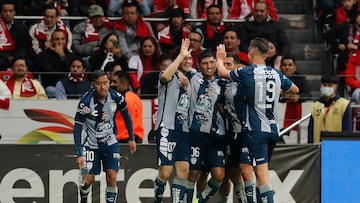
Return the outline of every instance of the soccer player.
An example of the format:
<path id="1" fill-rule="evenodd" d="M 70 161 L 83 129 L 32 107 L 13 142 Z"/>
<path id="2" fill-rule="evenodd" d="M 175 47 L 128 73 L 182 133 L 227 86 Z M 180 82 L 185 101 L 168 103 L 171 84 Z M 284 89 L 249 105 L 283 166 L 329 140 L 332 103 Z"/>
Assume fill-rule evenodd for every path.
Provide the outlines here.
<path id="1" fill-rule="evenodd" d="M 188 116 L 190 93 L 188 85 L 189 80 L 196 71 L 192 67 L 192 58 L 189 49 L 190 39 L 183 39 L 179 54 L 176 58 L 165 70 L 160 73 L 158 95 L 159 108 L 155 125 L 158 160 L 159 170 L 158 175 L 155 180 L 155 202 L 158 203 L 162 202 L 162 197 L 165 189 L 166 183 L 170 178 L 174 166 L 175 172 L 172 187 L 172 203 L 184 202 L 186 198 L 187 187 L 189 183 L 187 179 L 189 171 L 190 150 L 189 139 Z"/>
<path id="2" fill-rule="evenodd" d="M 244 122 L 243 139 L 241 154 L 241 163 L 240 165 L 245 182 L 245 189 L 248 203 L 256 202 L 255 179 L 253 175 L 254 170 L 256 174 L 261 201 L 270 203 L 274 202 L 273 197 L 274 195 L 272 187 L 269 181 L 268 164 L 271 158 L 272 152 L 277 142 L 279 130 L 276 119 L 276 108 L 281 92 L 286 93 L 296 93 L 299 91 L 296 85 L 292 83 L 289 79 L 280 72 L 271 67 L 265 65 L 266 54 L 268 50 L 268 41 L 262 38 L 256 38 L 250 42 L 248 55 L 251 66 L 248 66 L 230 71 L 224 67 L 224 61 L 226 54 L 224 45 L 217 46 L 217 56 L 218 72 L 219 76 L 236 82 L 240 82 L 243 86 L 243 99 L 245 103 L 245 110 L 246 114 Z M 253 170 L 253 162 L 256 164 Z"/>
<path id="3" fill-rule="evenodd" d="M 120 156 L 119 147 L 117 139 L 117 129 L 115 123 L 115 114 L 119 109 L 125 121 L 127 129 L 129 133 L 129 142 L 130 152 L 133 153 L 136 151 L 136 146 L 131 119 L 124 97 L 119 93 L 114 90 L 110 89 L 110 81 L 107 74 L 103 70 L 98 70 L 93 73 L 92 82 L 93 88 L 83 95 L 79 103 L 75 117 L 74 136 L 77 157 L 76 162 L 81 172 L 85 168 L 89 169 L 88 175 L 84 174 L 84 184 L 81 183 L 80 189 L 81 203 L 86 203 L 91 184 L 94 182 L 95 175 L 100 174 L 101 166 L 101 161 L 103 164 L 103 169 L 106 173 L 107 186 L 106 189 L 106 203 L 115 203 L 117 198 L 118 191 L 117 186 L 116 175 L 118 171 L 120 162 Z"/>
<path id="4" fill-rule="evenodd" d="M 225 177 L 223 181 L 219 190 L 219 203 L 226 203 L 228 200 L 228 196 L 230 192 L 232 182 L 234 185 L 234 192 L 236 196 L 240 203 L 246 202 L 245 188 L 243 179 L 241 175 L 240 166 L 241 133 L 242 129 L 240 118 L 238 116 L 235 106 L 235 97 L 241 97 L 242 90 L 241 87 L 241 83 L 234 82 L 229 80 L 221 79 L 223 85 L 225 89 L 224 94 L 224 107 L 226 134 L 226 151 L 225 158 L 226 156 L 225 171 Z M 240 60 L 237 54 L 233 53 L 228 53 L 226 58 L 224 60 L 224 64 L 227 70 L 234 70 L 239 63 L 240 65 Z"/>
<path id="5" fill-rule="evenodd" d="M 225 172 L 224 166 L 225 162 L 224 154 L 225 146 L 225 136 L 224 122 L 219 110 L 220 106 L 220 99 L 223 92 L 218 80 L 215 76 L 216 66 L 216 60 L 212 52 L 206 51 L 199 54 L 199 63 L 200 71 L 191 78 L 190 82 L 191 94 L 189 114 L 189 119 L 191 142 L 191 157 L 189 179 L 192 183 L 192 189 L 189 185 L 188 196 L 188 202 L 191 202 L 194 190 L 194 183 L 198 180 L 201 173 L 208 170 L 210 171 L 212 177 L 208 182 L 198 201 L 200 203 L 205 202 L 213 196 L 220 186 L 223 180 Z"/>

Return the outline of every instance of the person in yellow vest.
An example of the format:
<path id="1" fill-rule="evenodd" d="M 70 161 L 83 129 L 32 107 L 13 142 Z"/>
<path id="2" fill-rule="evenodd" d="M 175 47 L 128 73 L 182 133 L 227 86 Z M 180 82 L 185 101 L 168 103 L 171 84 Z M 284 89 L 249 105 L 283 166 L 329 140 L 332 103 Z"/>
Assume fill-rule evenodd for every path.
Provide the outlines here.
<path id="1" fill-rule="evenodd" d="M 322 95 L 319 100 L 315 102 L 312 106 L 311 115 L 308 127 L 308 143 L 319 143 L 321 139 L 320 140 L 320 135 L 322 131 L 336 132 L 347 132 L 352 131 L 352 115 L 350 105 L 350 101 L 344 98 L 337 94 L 338 82 L 338 77 L 335 75 L 324 75 L 321 79 L 321 86 L 320 90 Z"/>
<path id="2" fill-rule="evenodd" d="M 141 143 L 143 139 L 144 135 L 143 114 L 143 108 L 141 100 L 139 96 L 130 90 L 130 85 L 129 87 L 130 82 L 129 77 L 126 72 L 122 71 L 116 71 L 111 78 L 111 88 L 116 90 L 124 96 L 127 104 L 130 115 L 132 120 L 135 138 L 136 143 Z M 121 114 L 117 112 L 116 117 L 116 124 L 118 131 L 118 142 L 123 143 L 127 143 L 129 136 L 125 124 L 124 120 Z"/>

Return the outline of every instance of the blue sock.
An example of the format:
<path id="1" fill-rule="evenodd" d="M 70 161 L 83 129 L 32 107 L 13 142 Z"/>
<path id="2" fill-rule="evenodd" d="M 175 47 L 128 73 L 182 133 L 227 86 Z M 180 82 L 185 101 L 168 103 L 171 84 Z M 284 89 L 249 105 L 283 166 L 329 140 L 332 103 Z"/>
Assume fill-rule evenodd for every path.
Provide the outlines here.
<path id="1" fill-rule="evenodd" d="M 212 197 L 217 191 L 220 188 L 222 181 L 218 181 L 212 178 L 208 181 L 208 183 L 199 200 L 199 203 L 204 203 Z"/>
<path id="2" fill-rule="evenodd" d="M 80 186 L 79 189 L 81 201 L 79 202 L 83 203 L 87 203 L 87 197 L 90 191 L 90 187 L 82 186 Z"/>
<path id="3" fill-rule="evenodd" d="M 256 194 L 257 202 L 259 203 L 263 202 L 261 200 L 260 192 L 258 187 L 256 187 Z"/>
<path id="4" fill-rule="evenodd" d="M 188 181 L 188 184 L 186 188 L 187 198 L 187 203 L 192 203 L 194 192 L 195 183 Z"/>
<path id="5" fill-rule="evenodd" d="M 161 203 L 162 201 L 163 194 L 165 190 L 166 182 L 160 179 L 160 177 L 157 177 L 155 180 L 154 186 L 155 190 L 155 203 Z"/>
<path id="6" fill-rule="evenodd" d="M 254 203 L 258 202 L 256 200 L 256 194 L 255 183 L 256 183 L 254 179 L 250 179 L 252 180 L 245 181 L 245 188 L 246 198 L 248 203 Z"/>
<path id="7" fill-rule="evenodd" d="M 172 202 L 185 202 L 184 200 L 188 199 L 187 198 L 187 185 L 188 180 L 186 179 L 182 179 L 178 177 L 175 176 L 173 181 L 172 188 Z"/>
<path id="8" fill-rule="evenodd" d="M 244 203 L 247 202 L 246 197 L 245 189 L 245 185 L 244 181 L 241 182 L 237 184 L 234 184 L 234 192 L 236 196 L 236 197 L 240 203 Z"/>
<path id="9" fill-rule="evenodd" d="M 116 203 L 118 191 L 118 188 L 116 187 L 106 187 L 106 203 Z"/>
<path id="10" fill-rule="evenodd" d="M 260 203 L 274 203 L 274 194 L 271 184 L 268 183 L 268 184 L 263 185 L 259 186 L 260 197 L 261 199 Z"/>

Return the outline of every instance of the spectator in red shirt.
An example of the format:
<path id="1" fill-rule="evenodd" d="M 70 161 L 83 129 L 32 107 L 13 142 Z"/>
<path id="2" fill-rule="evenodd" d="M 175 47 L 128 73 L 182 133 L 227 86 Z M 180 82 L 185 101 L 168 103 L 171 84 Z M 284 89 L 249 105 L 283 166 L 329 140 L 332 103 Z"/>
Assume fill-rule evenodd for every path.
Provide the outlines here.
<path id="1" fill-rule="evenodd" d="M 158 38 L 159 42 L 162 52 L 171 54 L 172 55 L 174 51 L 177 47 L 180 47 L 182 40 L 183 39 L 187 38 L 190 31 L 184 24 L 186 16 L 185 15 L 183 11 L 179 8 L 174 8 L 176 9 L 171 9 L 169 14 L 169 25 L 163 28 L 158 34 Z"/>
<path id="2" fill-rule="evenodd" d="M 241 42 L 241 41 L 236 31 L 232 29 L 227 29 L 224 34 L 224 43 L 227 54 L 228 53 L 234 54 L 238 56 L 239 60 L 246 63 L 247 64 L 249 64 L 249 60 L 247 55 L 248 54 L 239 50 L 239 46 Z"/>
<path id="3" fill-rule="evenodd" d="M 359 4 L 357 0 L 342 0 L 342 6 L 336 9 L 336 23 L 337 25 L 342 24 L 348 22 L 353 22 L 354 19 L 357 11 L 360 9 L 359 6 Z"/>
<path id="4" fill-rule="evenodd" d="M 250 15 L 251 15 L 252 9 L 253 11 L 254 5 L 260 0 L 233 0 L 231 6 L 229 18 L 242 19 L 246 19 L 244 18 Z M 261 0 L 259 1 L 263 1 L 268 5 L 269 11 L 269 16 L 270 14 L 272 20 L 277 21 L 278 19 L 277 10 L 274 5 L 273 0 Z"/>

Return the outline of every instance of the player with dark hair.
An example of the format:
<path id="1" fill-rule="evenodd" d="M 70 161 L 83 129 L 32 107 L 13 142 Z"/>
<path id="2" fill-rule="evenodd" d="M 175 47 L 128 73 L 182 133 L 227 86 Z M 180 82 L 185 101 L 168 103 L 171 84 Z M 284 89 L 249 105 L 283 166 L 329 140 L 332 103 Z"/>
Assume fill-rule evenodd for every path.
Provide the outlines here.
<path id="1" fill-rule="evenodd" d="M 200 203 L 205 202 L 213 196 L 219 188 L 223 180 L 225 172 L 224 166 L 225 162 L 224 154 L 225 146 L 225 131 L 224 122 L 221 114 L 220 113 L 220 100 L 223 92 L 219 83 L 219 79 L 215 77 L 216 67 L 216 60 L 213 53 L 209 51 L 204 51 L 199 56 L 199 70 L 201 71 L 194 75 L 190 81 L 191 93 L 190 105 L 189 122 L 191 141 L 191 156 L 189 180 L 193 183 L 188 193 L 188 202 L 191 202 L 194 190 L 194 185 L 199 179 L 202 184 L 202 180 L 198 177 L 203 173 L 210 172 L 212 177 L 208 182 L 201 194 L 199 198 Z"/>
<path id="2" fill-rule="evenodd" d="M 80 181 L 80 189 L 81 203 L 86 203 L 90 187 L 94 181 L 95 176 L 101 173 L 101 161 L 103 165 L 103 169 L 106 173 L 107 186 L 106 189 L 106 203 L 115 203 L 116 201 L 118 192 L 116 178 L 120 162 L 120 153 L 117 138 L 117 129 L 115 123 L 115 115 L 117 111 L 120 111 L 124 119 L 129 135 L 129 142 L 130 152 L 133 153 L 136 151 L 136 147 L 131 118 L 124 97 L 119 93 L 114 90 L 110 89 L 110 81 L 107 74 L 101 70 L 97 70 L 93 73 L 92 84 L 93 88 L 83 95 L 79 103 L 75 117 L 74 136 L 77 157 L 76 162 L 82 174 L 82 181 Z"/>
<path id="3" fill-rule="evenodd" d="M 224 61 L 226 54 L 224 45 L 217 46 L 217 56 L 218 72 L 219 76 L 236 82 L 240 82 L 243 86 L 243 95 L 242 99 L 245 104 L 245 115 L 242 119 L 243 125 L 243 141 L 241 151 L 241 163 L 240 165 L 245 182 L 245 189 L 248 203 L 256 202 L 255 179 L 253 173 L 255 170 L 260 196 L 263 202 L 273 203 L 273 190 L 269 181 L 268 164 L 271 158 L 272 152 L 276 145 L 278 137 L 279 130 L 276 118 L 276 109 L 281 92 L 286 93 L 297 93 L 299 90 L 295 84 L 279 71 L 269 66 L 265 65 L 266 54 L 268 50 L 268 41 L 262 38 L 256 38 L 250 42 L 248 56 L 251 65 L 230 71 L 224 67 Z M 255 163 L 254 170 L 252 164 Z"/>

